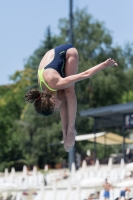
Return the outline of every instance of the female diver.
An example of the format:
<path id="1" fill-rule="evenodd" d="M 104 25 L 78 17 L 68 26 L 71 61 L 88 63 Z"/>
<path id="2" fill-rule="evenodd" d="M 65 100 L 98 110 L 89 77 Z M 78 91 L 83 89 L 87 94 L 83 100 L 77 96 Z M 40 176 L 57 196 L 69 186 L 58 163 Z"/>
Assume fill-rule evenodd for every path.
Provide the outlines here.
<path id="1" fill-rule="evenodd" d="M 40 86 L 41 90 L 33 89 L 29 90 L 25 96 L 26 102 L 34 103 L 35 110 L 40 114 L 46 116 L 50 115 L 59 109 L 62 125 L 63 136 L 64 142 L 64 148 L 68 153 L 74 145 L 75 141 L 75 137 L 77 133 L 75 129 L 75 122 L 77 107 L 77 101 L 75 93 L 75 89 L 74 87 L 76 82 L 89 78 L 101 70 L 114 65 L 118 66 L 116 62 L 110 58 L 103 62 L 81 73 L 77 73 L 78 69 L 78 65 L 79 59 L 78 52 L 76 48 L 69 44 L 65 44 L 58 46 L 53 49 L 49 50 L 44 56 L 41 61 L 38 70 L 38 82 Z"/>

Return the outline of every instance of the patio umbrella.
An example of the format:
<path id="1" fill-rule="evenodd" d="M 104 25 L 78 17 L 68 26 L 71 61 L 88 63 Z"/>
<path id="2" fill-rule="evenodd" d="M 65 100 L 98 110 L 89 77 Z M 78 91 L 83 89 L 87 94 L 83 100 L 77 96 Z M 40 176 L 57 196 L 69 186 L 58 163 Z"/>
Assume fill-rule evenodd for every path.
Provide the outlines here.
<path id="1" fill-rule="evenodd" d="M 84 173 L 85 174 L 87 169 L 87 165 L 86 160 L 83 160 L 81 170 L 82 177 L 83 175 L 84 177 Z"/>
<path id="2" fill-rule="evenodd" d="M 76 169 L 75 163 L 72 163 L 71 170 L 71 176 L 75 175 Z"/>
<path id="3" fill-rule="evenodd" d="M 98 133 L 97 133 L 93 134 L 95 133 L 90 134 L 78 135 L 76 137 L 76 141 L 82 141 L 87 140 L 93 142 L 95 141 L 95 136 L 96 138 L 96 143 L 110 145 L 118 145 L 123 144 L 123 136 L 121 136 L 117 134 L 110 132 L 100 132 Z M 129 139 L 130 138 L 125 138 L 125 144 L 133 144 L 133 140 Z"/>
<path id="4" fill-rule="evenodd" d="M 126 170 L 130 170 L 133 171 L 133 162 L 126 165 Z"/>
<path id="5" fill-rule="evenodd" d="M 12 178 L 13 180 L 15 177 L 15 168 L 13 166 L 11 169 L 11 174 L 10 175 Z"/>
<path id="6" fill-rule="evenodd" d="M 47 172 L 48 170 L 48 165 L 46 164 L 44 168 L 44 171 Z"/>
<path id="7" fill-rule="evenodd" d="M 112 157 L 110 157 L 108 163 L 108 171 L 110 171 L 112 169 L 113 161 Z"/>
<path id="8" fill-rule="evenodd" d="M 35 165 L 33 168 L 33 176 L 36 176 L 37 174 L 37 167 Z"/>
<path id="9" fill-rule="evenodd" d="M 24 164 L 22 173 L 24 178 L 27 176 L 27 172 L 28 172 L 26 164 L 25 166 Z"/>
<path id="10" fill-rule="evenodd" d="M 120 164 L 120 168 L 123 169 L 125 168 L 125 162 L 123 158 L 122 157 Z"/>
<path id="11" fill-rule="evenodd" d="M 101 178 L 93 177 L 95 178 L 91 178 L 85 179 L 80 182 L 80 186 L 87 186 L 91 187 L 102 186 L 103 185 L 105 180 Z"/>
<path id="12" fill-rule="evenodd" d="M 86 160 L 83 160 L 82 165 L 83 172 L 85 169 L 86 171 L 87 165 Z"/>
<path id="13" fill-rule="evenodd" d="M 96 159 L 94 170 L 95 169 L 96 172 L 98 170 L 100 166 L 99 159 Z"/>
<path id="14" fill-rule="evenodd" d="M 5 168 L 4 175 L 6 183 L 7 182 L 9 174 L 8 172 L 8 168 Z"/>
<path id="15" fill-rule="evenodd" d="M 1 191 L 6 190 L 10 190 L 13 189 L 11 190 L 18 189 L 18 185 L 17 185 L 13 183 L 1 183 L 0 186 L 0 190 L 3 190 Z"/>
<path id="16" fill-rule="evenodd" d="M 115 184 L 114 185 L 118 187 L 132 187 L 133 185 L 133 179 L 129 179 L 129 180 L 122 181 L 122 182 Z"/>

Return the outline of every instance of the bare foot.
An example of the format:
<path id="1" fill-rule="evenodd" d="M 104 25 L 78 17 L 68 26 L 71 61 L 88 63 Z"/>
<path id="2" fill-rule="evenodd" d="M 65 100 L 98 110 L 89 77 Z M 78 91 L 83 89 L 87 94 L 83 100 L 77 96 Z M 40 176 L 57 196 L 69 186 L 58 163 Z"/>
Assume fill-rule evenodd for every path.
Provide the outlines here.
<path id="1" fill-rule="evenodd" d="M 76 130 L 73 131 L 75 132 L 69 132 L 71 131 L 68 132 L 66 138 L 64 142 L 64 147 L 66 152 L 69 152 L 74 145 L 75 143 L 75 138 L 77 134 Z"/>
<path id="2" fill-rule="evenodd" d="M 105 61 L 106 67 L 110 67 L 115 65 L 118 66 L 118 64 L 112 59 L 110 58 Z"/>

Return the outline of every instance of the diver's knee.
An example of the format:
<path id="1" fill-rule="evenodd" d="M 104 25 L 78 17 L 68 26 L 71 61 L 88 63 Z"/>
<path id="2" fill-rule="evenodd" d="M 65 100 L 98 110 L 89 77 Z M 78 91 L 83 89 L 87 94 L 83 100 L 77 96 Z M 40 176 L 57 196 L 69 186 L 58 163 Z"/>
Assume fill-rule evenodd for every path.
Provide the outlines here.
<path id="1" fill-rule="evenodd" d="M 73 57 L 78 60 L 79 59 L 79 55 L 77 50 L 74 46 L 73 48 L 70 48 L 67 52 L 67 56 L 65 57 Z"/>

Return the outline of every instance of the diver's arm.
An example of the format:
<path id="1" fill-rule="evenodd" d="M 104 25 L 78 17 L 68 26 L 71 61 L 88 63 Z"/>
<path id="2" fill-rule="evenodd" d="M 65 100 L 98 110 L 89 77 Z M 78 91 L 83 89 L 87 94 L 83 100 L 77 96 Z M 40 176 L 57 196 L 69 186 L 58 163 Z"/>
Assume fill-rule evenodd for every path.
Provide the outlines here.
<path id="1" fill-rule="evenodd" d="M 103 69 L 108 68 L 106 67 L 110 67 L 114 65 L 118 66 L 117 65 L 117 64 L 114 60 L 110 59 L 106 60 L 106 61 L 91 68 L 85 71 L 75 75 L 68 76 L 65 78 L 59 78 L 59 79 L 55 85 L 53 85 L 55 89 L 65 89 L 70 87 L 75 84 L 75 83 L 80 81 L 91 77 L 95 74 L 102 70 Z"/>

